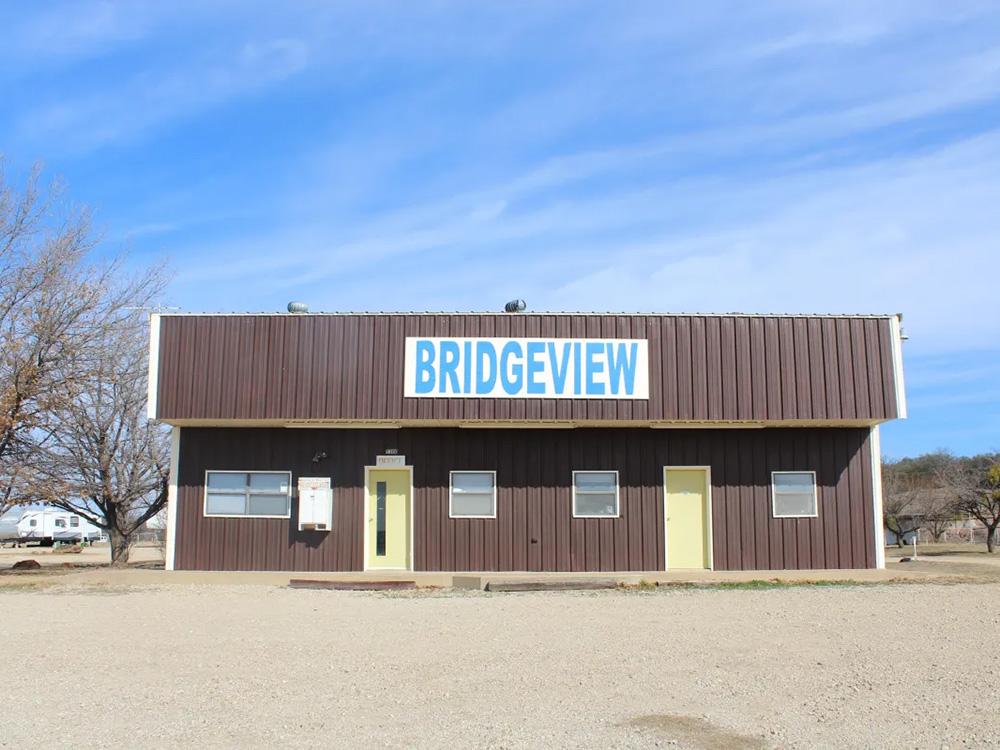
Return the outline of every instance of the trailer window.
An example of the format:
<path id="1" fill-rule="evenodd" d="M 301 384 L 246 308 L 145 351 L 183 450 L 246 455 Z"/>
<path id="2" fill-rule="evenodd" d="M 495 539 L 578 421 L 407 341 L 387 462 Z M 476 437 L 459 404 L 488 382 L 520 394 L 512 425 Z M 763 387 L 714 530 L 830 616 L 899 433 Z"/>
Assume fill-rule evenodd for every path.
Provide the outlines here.
<path id="1" fill-rule="evenodd" d="M 494 471 L 451 471 L 449 516 L 460 518 L 496 518 L 496 475 Z"/>
<path id="2" fill-rule="evenodd" d="M 818 510 L 816 479 L 815 471 L 777 471 L 772 473 L 772 510 L 774 518 L 789 518 L 818 517 Z"/>
<path id="3" fill-rule="evenodd" d="M 76 528 L 74 527 L 79 527 L 80 523 L 80 518 L 77 516 L 72 516 L 70 519 L 70 526 Z"/>
<path id="4" fill-rule="evenodd" d="M 32 527 L 37 527 L 37 519 L 30 519 L 29 522 L 29 526 Z"/>
<path id="5" fill-rule="evenodd" d="M 619 513 L 618 477 L 618 471 L 573 471 L 573 517 L 588 518 L 603 518 L 618 517 Z"/>
<path id="6" fill-rule="evenodd" d="M 57 528 L 66 528 L 66 520 L 62 518 L 56 518 L 53 525 Z"/>
<path id="7" fill-rule="evenodd" d="M 286 518 L 290 517 L 291 477 L 290 472 L 250 472 L 208 471 L 206 477 L 205 516 Z"/>

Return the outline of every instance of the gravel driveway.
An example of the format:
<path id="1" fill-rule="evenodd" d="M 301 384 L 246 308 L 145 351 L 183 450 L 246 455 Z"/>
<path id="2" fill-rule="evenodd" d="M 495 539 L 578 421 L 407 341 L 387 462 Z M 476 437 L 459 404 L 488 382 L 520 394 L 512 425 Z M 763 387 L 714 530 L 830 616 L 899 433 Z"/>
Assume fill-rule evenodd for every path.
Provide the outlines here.
<path id="1" fill-rule="evenodd" d="M 174 747 L 670 747 L 713 748 L 804 747 L 1000 747 L 1000 585 L 906 585 L 748 590 L 502 594 L 462 593 L 372 593 L 293 590 L 262 586 L 171 586 L 125 589 L 68 586 L 1 593 L 7 674 L 0 686 L 0 747 Z"/>

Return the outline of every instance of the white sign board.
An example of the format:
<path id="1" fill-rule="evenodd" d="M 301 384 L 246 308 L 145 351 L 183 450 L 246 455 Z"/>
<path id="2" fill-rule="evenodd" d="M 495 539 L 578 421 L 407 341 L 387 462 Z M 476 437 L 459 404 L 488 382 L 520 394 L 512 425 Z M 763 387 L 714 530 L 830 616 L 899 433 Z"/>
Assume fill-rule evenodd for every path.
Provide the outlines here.
<path id="1" fill-rule="evenodd" d="M 330 477 L 300 477 L 298 483 L 298 530 L 331 531 L 333 518 L 333 496 Z"/>
<path id="2" fill-rule="evenodd" d="M 644 339 L 481 338 L 407 337 L 405 341 L 404 396 L 411 398 L 453 398 L 648 399 L 649 365 L 648 342 Z"/>
<path id="3" fill-rule="evenodd" d="M 406 465 L 405 455 L 378 455 L 376 458 L 376 466 L 381 467 L 405 467 Z"/>

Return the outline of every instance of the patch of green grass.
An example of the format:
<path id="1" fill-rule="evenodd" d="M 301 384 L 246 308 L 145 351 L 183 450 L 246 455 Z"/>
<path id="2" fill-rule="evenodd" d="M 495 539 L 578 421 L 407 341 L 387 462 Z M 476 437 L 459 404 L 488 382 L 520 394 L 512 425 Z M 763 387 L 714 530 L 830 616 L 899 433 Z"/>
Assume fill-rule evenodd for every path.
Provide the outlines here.
<path id="1" fill-rule="evenodd" d="M 640 592 L 645 591 L 655 591 L 661 585 L 656 582 L 643 579 L 637 583 L 621 583 L 618 588 L 628 591 Z"/>
<path id="2" fill-rule="evenodd" d="M 755 579 L 747 582 L 722 582 L 716 586 L 727 589 L 750 589 L 748 590 L 789 588 L 800 587 L 847 587 L 877 585 L 883 583 L 882 581 L 862 581 L 854 579 L 828 579 L 806 580 Z"/>
<path id="3" fill-rule="evenodd" d="M 623 587 L 630 591 L 665 590 L 697 590 L 701 591 L 722 590 L 766 590 L 811 587 L 823 588 L 830 587 L 852 587 L 875 586 L 896 583 L 911 582 L 900 579 L 865 581 L 854 579 L 814 579 L 794 580 L 772 579 L 754 579 L 746 581 L 692 582 L 674 582 L 666 581 L 655 583 L 643 582 L 636 586 Z"/>

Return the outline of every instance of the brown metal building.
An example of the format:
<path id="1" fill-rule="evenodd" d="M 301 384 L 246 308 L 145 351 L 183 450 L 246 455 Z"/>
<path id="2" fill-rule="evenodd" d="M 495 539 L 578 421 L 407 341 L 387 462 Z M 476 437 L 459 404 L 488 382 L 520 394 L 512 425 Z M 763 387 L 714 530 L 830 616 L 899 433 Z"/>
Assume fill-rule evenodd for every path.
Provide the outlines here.
<path id="1" fill-rule="evenodd" d="M 168 568 L 212 570 L 348 571 L 383 568 L 435 571 L 651 571 L 669 568 L 761 569 L 881 567 L 882 557 L 878 424 L 906 415 L 898 316 L 476 314 L 337 314 L 153 315 L 150 360 L 150 417 L 173 425 Z"/>

